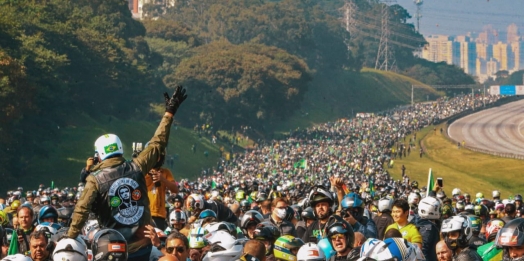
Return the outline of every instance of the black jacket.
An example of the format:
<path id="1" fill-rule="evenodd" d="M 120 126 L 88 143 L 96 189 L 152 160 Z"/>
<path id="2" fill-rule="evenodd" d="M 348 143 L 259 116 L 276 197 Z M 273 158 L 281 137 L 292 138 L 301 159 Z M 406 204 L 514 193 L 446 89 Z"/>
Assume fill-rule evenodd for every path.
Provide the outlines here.
<path id="1" fill-rule="evenodd" d="M 386 229 L 388 226 L 394 223 L 394 221 L 390 213 L 382 213 L 381 216 L 376 216 L 373 220 L 375 224 L 377 229 L 378 239 L 383 240 Z"/>
<path id="2" fill-rule="evenodd" d="M 422 237 L 423 242 L 422 243 L 422 252 L 426 258 L 427 261 L 436 261 L 437 259 L 436 250 L 435 245 L 440 241 L 439 231 L 438 227 L 432 222 L 426 219 L 419 218 L 417 224 L 415 224 L 419 232 Z"/>

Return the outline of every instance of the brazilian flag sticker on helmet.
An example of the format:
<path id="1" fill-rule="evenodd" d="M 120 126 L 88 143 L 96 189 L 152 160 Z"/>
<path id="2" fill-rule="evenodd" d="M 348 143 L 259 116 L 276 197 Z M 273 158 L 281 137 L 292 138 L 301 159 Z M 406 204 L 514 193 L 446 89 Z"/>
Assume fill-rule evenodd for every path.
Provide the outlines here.
<path id="1" fill-rule="evenodd" d="M 110 144 L 104 147 L 104 152 L 107 154 L 112 153 L 118 150 L 118 146 L 117 143 L 113 143 L 111 144 Z"/>

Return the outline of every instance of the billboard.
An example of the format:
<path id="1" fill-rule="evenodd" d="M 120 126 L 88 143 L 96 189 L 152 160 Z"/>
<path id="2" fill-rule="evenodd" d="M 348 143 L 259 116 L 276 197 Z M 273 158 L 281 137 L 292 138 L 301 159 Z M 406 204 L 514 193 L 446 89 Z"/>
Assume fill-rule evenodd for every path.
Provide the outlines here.
<path id="1" fill-rule="evenodd" d="M 489 93 L 489 94 L 494 95 L 524 95 L 524 85 L 503 85 L 501 86 L 490 86 Z"/>

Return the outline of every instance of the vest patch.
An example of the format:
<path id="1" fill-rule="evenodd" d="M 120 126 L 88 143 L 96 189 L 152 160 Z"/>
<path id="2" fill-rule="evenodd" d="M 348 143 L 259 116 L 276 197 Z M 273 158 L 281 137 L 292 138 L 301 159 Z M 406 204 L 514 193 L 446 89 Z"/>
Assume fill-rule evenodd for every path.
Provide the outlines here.
<path id="1" fill-rule="evenodd" d="M 144 206 L 138 206 L 137 200 L 141 199 L 141 193 L 138 189 L 139 185 L 135 180 L 128 178 L 120 178 L 113 183 L 110 188 L 108 193 L 109 197 L 110 203 L 111 208 L 118 208 L 118 213 L 112 217 L 118 222 L 125 225 L 130 225 L 138 222 L 143 215 L 144 211 Z"/>

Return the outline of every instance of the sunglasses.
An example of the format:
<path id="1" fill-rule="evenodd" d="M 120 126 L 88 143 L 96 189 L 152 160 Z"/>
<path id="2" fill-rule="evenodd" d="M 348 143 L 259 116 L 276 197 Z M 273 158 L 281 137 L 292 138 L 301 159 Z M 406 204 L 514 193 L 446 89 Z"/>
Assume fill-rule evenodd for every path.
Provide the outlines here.
<path id="1" fill-rule="evenodd" d="M 336 234 L 334 235 L 333 235 L 329 238 L 332 240 L 344 239 L 344 235 L 342 234 Z"/>
<path id="2" fill-rule="evenodd" d="M 168 247 L 167 246 L 166 251 L 168 254 L 172 254 L 175 249 L 176 249 L 176 252 L 181 253 L 183 253 L 185 251 L 185 247 L 181 246 L 176 246 L 178 247 Z"/>

